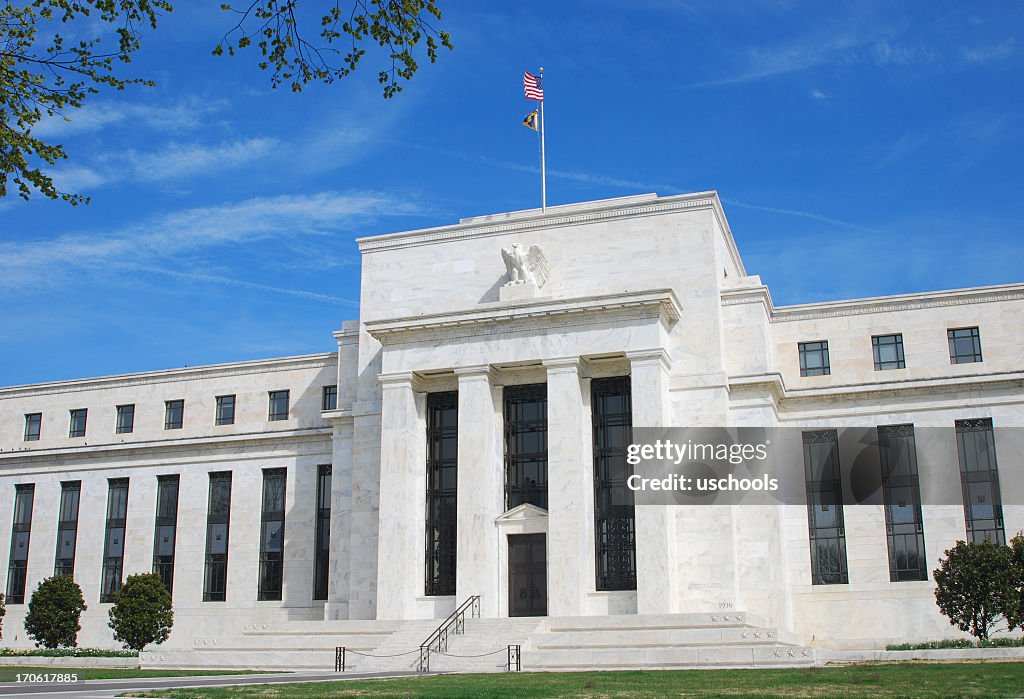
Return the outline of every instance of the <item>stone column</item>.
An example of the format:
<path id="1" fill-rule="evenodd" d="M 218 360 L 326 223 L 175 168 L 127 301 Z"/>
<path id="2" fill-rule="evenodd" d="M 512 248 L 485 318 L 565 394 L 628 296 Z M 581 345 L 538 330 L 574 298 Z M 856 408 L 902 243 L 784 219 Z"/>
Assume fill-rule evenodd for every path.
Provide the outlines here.
<path id="1" fill-rule="evenodd" d="M 584 461 L 587 441 L 591 439 L 589 427 L 585 422 L 579 357 L 544 360 L 547 374 L 548 426 L 548 532 L 547 543 L 548 613 L 552 616 L 577 616 L 583 613 L 586 593 L 594 589 L 593 550 L 593 517 L 587 515 L 588 489 L 593 487 L 592 465 Z"/>
<path id="2" fill-rule="evenodd" d="M 417 597 L 423 596 L 425 529 L 424 519 L 425 501 L 425 455 L 424 394 L 414 392 L 414 375 L 410 372 L 380 375 L 382 387 L 381 420 L 379 530 L 379 545 L 377 583 L 377 619 L 413 619 Z"/>
<path id="3" fill-rule="evenodd" d="M 481 617 L 496 618 L 500 615 L 499 584 L 499 540 L 495 520 L 503 511 L 504 487 L 501 428 L 500 389 L 493 385 L 491 371 L 487 365 L 454 369 L 458 379 L 458 440 L 456 582 L 457 604 L 472 595 L 481 595 Z"/>
<path id="4" fill-rule="evenodd" d="M 676 525 L 674 508 L 657 505 L 638 505 L 636 509 L 637 609 L 638 614 L 666 614 L 678 611 L 678 586 Z M 671 358 L 662 348 L 650 350 L 626 352 L 631 368 L 632 418 L 634 428 L 643 427 L 667 427 L 670 423 L 669 373 Z"/>
<path id="5" fill-rule="evenodd" d="M 332 419 L 332 447 L 331 508 L 328 599 L 325 609 L 325 620 L 350 619 L 350 567 L 352 548 L 352 528 L 353 420 L 350 414 L 344 417 Z"/>

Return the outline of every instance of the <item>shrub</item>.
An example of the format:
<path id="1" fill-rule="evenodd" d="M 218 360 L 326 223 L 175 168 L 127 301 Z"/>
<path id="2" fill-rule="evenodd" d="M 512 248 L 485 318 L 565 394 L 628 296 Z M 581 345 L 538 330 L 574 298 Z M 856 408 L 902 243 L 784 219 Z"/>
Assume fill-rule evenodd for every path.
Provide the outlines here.
<path id="1" fill-rule="evenodd" d="M 114 632 L 114 638 L 119 641 L 128 649 L 140 651 L 150 643 L 160 644 L 168 638 L 173 622 L 172 600 L 159 575 L 154 573 L 130 575 L 120 590 L 114 597 L 114 603 L 109 612 L 109 626 Z"/>
<path id="2" fill-rule="evenodd" d="M 1010 542 L 1014 564 L 1016 596 L 1014 601 L 1004 615 L 1011 630 L 1016 626 L 1024 630 L 1024 532 L 1019 532 Z"/>
<path id="3" fill-rule="evenodd" d="M 4 602 L 4 598 L 3 594 L 0 594 L 0 639 L 2 639 L 2 627 L 3 617 L 5 616 L 6 610 Z"/>
<path id="4" fill-rule="evenodd" d="M 0 657 L 116 657 L 120 658 L 131 657 L 138 657 L 138 652 L 134 651 L 75 647 L 76 648 L 63 648 L 49 649 L 45 648 L 23 649 L 0 648 Z"/>
<path id="5" fill-rule="evenodd" d="M 983 641 L 987 641 L 990 632 L 999 619 L 1007 614 L 1020 599 L 1015 582 L 1016 575 L 1011 547 L 986 540 L 979 543 L 958 542 L 953 548 L 945 551 L 946 559 L 940 559 L 940 566 L 933 573 L 936 584 L 935 597 L 940 611 L 949 619 L 951 624 Z"/>
<path id="6" fill-rule="evenodd" d="M 59 646 L 73 647 L 77 645 L 77 634 L 81 627 L 79 622 L 81 614 L 87 607 L 82 596 L 81 589 L 71 576 L 62 575 L 48 578 L 41 581 L 30 599 L 24 625 L 27 634 L 40 646 L 47 648 L 55 648 Z"/>

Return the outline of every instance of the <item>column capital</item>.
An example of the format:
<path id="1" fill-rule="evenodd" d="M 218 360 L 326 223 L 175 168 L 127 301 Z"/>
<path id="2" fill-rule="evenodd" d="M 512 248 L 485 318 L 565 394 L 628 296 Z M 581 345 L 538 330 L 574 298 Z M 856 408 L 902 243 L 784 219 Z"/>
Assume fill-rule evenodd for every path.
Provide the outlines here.
<path id="1" fill-rule="evenodd" d="M 542 360 L 543 365 L 549 374 L 557 372 L 571 372 L 579 374 L 582 368 L 582 359 L 578 356 L 551 358 Z"/>
<path id="2" fill-rule="evenodd" d="M 479 365 L 472 365 L 459 367 L 455 367 L 453 371 L 458 378 L 459 381 L 477 379 L 486 379 L 493 382 L 495 375 L 494 369 L 488 364 L 481 364 Z"/>
<path id="3" fill-rule="evenodd" d="M 663 348 L 652 348 L 654 349 L 637 350 L 633 350 L 625 352 L 627 358 L 630 362 L 631 366 L 646 365 L 659 362 L 665 371 L 669 371 L 672 366 L 672 356 Z"/>
<path id="4" fill-rule="evenodd" d="M 405 372 L 397 372 L 381 373 L 377 377 L 383 388 L 408 388 L 415 391 L 422 391 L 421 381 L 418 375 L 414 372 L 410 371 Z"/>

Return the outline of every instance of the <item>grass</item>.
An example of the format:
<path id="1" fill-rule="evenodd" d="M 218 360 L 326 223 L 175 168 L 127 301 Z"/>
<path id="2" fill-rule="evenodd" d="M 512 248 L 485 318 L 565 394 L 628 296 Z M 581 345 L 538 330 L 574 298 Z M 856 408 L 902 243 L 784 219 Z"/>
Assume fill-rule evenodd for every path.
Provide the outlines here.
<path id="1" fill-rule="evenodd" d="M 73 668 L 61 666 L 0 666 L 0 682 L 15 682 L 17 674 L 61 675 L 72 674 L 77 675 L 78 680 L 120 679 L 164 677 L 195 676 L 249 674 L 253 671 L 167 670 L 153 670 L 114 668 Z"/>
<path id="2" fill-rule="evenodd" d="M 985 663 L 872 663 L 809 669 L 656 671 L 560 673 L 526 673 L 479 675 L 448 675 L 380 680 L 352 680 L 336 683 L 302 683 L 278 685 L 255 685 L 210 689 L 162 690 L 158 693 L 134 693 L 127 696 L 184 699 L 308 699 L 314 697 L 418 697 L 442 699 L 523 699 L 537 697 L 584 697 L 588 699 L 630 699 L 664 697 L 738 698 L 743 697 L 855 698 L 898 697 L 928 699 L 1021 697 L 1024 693 L 1024 663 Z"/>

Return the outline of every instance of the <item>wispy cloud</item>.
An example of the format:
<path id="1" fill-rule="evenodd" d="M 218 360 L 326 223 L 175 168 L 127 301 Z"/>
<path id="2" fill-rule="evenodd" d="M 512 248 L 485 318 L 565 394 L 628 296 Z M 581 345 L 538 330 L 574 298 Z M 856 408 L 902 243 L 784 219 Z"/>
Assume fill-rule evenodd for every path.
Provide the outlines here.
<path id="1" fill-rule="evenodd" d="M 209 116 L 226 108 L 229 104 L 223 100 L 205 100 L 192 98 L 172 104 L 166 105 L 119 102 L 92 102 L 79 109 L 68 110 L 64 115 L 57 114 L 52 117 L 45 117 L 33 130 L 33 135 L 45 137 L 62 136 L 98 131 L 112 125 L 126 123 L 135 128 L 143 127 L 164 132 L 180 132 L 192 130 L 204 125 Z"/>
<path id="2" fill-rule="evenodd" d="M 194 208 L 161 216 L 104 236 L 88 233 L 66 234 L 49 240 L 0 243 L 0 289 L 36 288 L 45 283 L 59 284 L 77 275 L 105 273 L 114 267 L 127 268 L 139 265 L 163 269 L 169 274 L 177 273 L 168 263 L 189 254 L 206 253 L 217 247 L 245 245 L 272 238 L 288 239 L 306 235 L 319 235 L 346 229 L 371 217 L 411 215 L 423 212 L 417 204 L 385 194 L 358 191 L 349 193 L 326 192 L 309 195 L 287 195 L 257 198 L 218 206 Z M 206 281 L 227 282 L 209 277 Z"/>
<path id="3" fill-rule="evenodd" d="M 823 92 L 817 89 L 812 89 L 810 95 L 813 99 L 820 100 L 827 99 L 827 95 Z"/>
<path id="4" fill-rule="evenodd" d="M 167 276 L 186 281 L 217 284 L 287 295 L 308 300 L 349 307 L 359 307 L 358 301 L 320 293 L 297 289 L 268 285 L 230 277 L 199 272 L 171 270 L 166 268 L 138 265 L 125 265 L 122 269 Z"/>
<path id="5" fill-rule="evenodd" d="M 988 45 L 975 48 L 963 48 L 962 53 L 963 59 L 970 64 L 985 64 L 999 61 L 1010 57 L 1014 55 L 1016 51 L 1016 41 L 1011 37 L 998 44 Z"/>
<path id="6" fill-rule="evenodd" d="M 804 218 L 845 228 L 866 231 L 877 232 L 877 229 L 851 222 L 823 215 L 817 212 L 805 210 L 773 207 L 751 204 L 724 197 L 721 202 L 730 206 L 789 216 Z"/>

